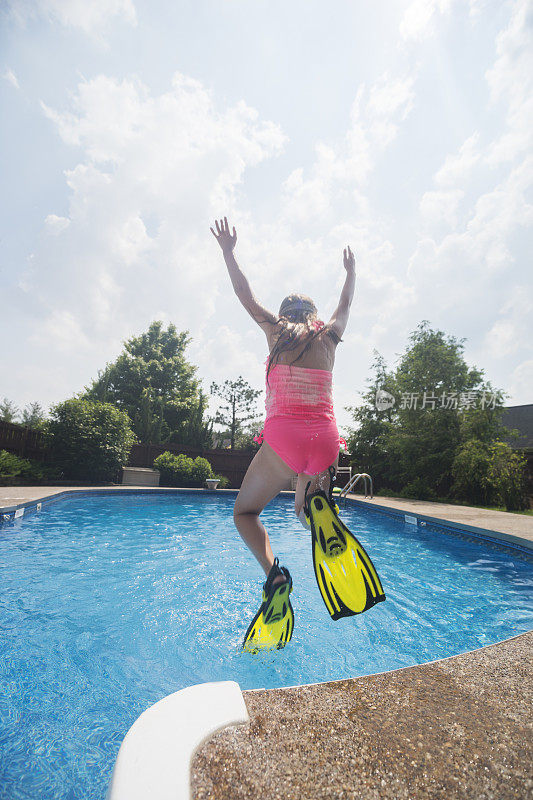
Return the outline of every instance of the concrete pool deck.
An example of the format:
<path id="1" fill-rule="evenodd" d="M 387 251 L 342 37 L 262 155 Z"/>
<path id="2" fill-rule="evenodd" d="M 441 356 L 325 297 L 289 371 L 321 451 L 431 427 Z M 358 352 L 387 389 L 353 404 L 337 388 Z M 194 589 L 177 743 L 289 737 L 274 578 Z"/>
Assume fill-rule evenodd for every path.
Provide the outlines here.
<path id="1" fill-rule="evenodd" d="M 526 633 L 514 639 L 437 662 L 371 676 L 294 688 L 243 692 L 251 724 L 224 729 L 198 750 L 192 764 L 192 795 L 195 800 L 249 800 L 262 797 L 271 800 L 415 800 L 422 798 L 469 798 L 479 800 L 514 798 L 522 800 L 533 795 L 532 664 L 533 633 Z"/>
<path id="2" fill-rule="evenodd" d="M 533 542 L 533 515 L 485 509 L 448 503 L 404 499 L 376 496 L 372 499 L 349 493 L 349 497 L 366 504 L 386 508 L 403 510 L 410 514 L 458 524 L 462 526 L 482 529 L 505 534 Z"/>
<path id="3" fill-rule="evenodd" d="M 240 800 L 262 797 L 274 800 L 407 800 L 422 798 L 467 798 L 486 799 L 523 798 L 533 795 L 533 736 L 531 711 L 533 696 L 533 631 L 494 645 L 439 661 L 375 675 L 301 687 L 243 692 L 251 724 L 220 731 L 196 753 L 192 770 L 192 787 L 195 800 Z M 371 500 L 349 495 L 360 502 L 519 538 L 526 544 L 533 541 L 533 517 L 448 504 L 378 497 Z M 67 491 L 113 490 L 123 486 L 40 487 L 0 487 L 0 514 Z M 126 487 L 125 491 L 153 491 L 144 487 Z"/>

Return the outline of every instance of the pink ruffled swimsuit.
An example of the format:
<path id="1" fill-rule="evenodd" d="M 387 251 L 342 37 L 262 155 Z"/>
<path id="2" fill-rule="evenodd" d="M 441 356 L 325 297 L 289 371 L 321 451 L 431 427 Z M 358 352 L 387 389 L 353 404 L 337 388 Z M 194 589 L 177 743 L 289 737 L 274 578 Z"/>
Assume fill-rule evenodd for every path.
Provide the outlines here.
<path id="1" fill-rule="evenodd" d="M 266 441 L 294 472 L 315 475 L 327 469 L 337 458 L 341 441 L 335 420 L 332 395 L 332 372 L 325 370 L 276 363 L 271 369 L 266 386 L 266 417 L 264 427 L 259 436 L 254 437 L 257 442 Z M 267 372 L 269 358 L 265 363 Z"/>

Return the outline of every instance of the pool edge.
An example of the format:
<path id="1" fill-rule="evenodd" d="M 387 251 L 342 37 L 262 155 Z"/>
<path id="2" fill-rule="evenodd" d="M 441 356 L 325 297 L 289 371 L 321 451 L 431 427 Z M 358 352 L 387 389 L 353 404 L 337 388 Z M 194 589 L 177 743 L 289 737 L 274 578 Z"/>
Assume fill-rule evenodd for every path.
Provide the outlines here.
<path id="1" fill-rule="evenodd" d="M 251 724 L 245 729 L 223 732 L 200 749 L 192 765 L 193 797 L 209 797 L 213 800 L 246 800 L 253 796 L 286 796 L 311 797 L 321 800 L 333 797 L 332 787 L 339 787 L 338 797 L 393 800 L 403 797 L 527 797 L 530 785 L 530 709 L 532 689 L 530 666 L 532 631 L 475 650 L 420 665 L 331 682 L 263 690 L 243 690 Z M 229 793 L 220 778 L 233 772 L 247 777 L 243 784 L 233 784 Z"/>
<path id="2" fill-rule="evenodd" d="M 348 495 L 346 502 L 375 513 L 385 514 L 405 521 L 410 517 L 410 524 L 427 523 L 437 525 L 452 532 L 464 532 L 473 536 L 505 545 L 509 547 L 529 553 L 533 553 L 533 540 L 515 533 L 511 534 L 501 531 L 468 524 L 400 508 L 381 505 L 372 499 L 371 503 Z M 25 502 L 0 507 L 0 528 L 5 521 L 42 510 L 43 506 L 55 502 L 68 495 L 113 494 L 129 494 L 133 493 L 152 494 L 211 494 L 236 495 L 239 490 L 233 489 L 180 488 L 168 487 L 126 487 L 117 485 L 106 487 L 85 487 L 59 488 L 51 494 L 44 494 Z M 283 496 L 294 496 L 294 491 L 285 490 L 278 493 Z"/>
<path id="3" fill-rule="evenodd" d="M 342 683 L 346 681 L 354 681 L 402 672 L 408 670 L 413 670 L 423 666 L 436 665 L 454 659 L 461 658 L 480 651 L 506 644 L 525 636 L 530 636 L 533 632 L 533 628 L 529 630 L 524 631 L 507 638 L 493 642 L 459 653 L 428 661 L 424 661 L 416 664 L 408 665 L 378 672 L 359 675 L 353 675 L 349 677 L 331 680 L 321 681 L 276 687 L 272 690 L 265 687 L 257 689 L 242 689 L 243 694 L 258 692 L 278 691 L 308 687 L 320 687 Z"/>

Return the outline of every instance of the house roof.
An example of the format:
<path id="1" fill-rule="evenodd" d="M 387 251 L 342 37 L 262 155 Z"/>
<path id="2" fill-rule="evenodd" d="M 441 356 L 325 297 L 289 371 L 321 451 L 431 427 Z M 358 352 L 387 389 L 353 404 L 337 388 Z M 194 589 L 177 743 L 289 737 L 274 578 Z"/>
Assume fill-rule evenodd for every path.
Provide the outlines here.
<path id="1" fill-rule="evenodd" d="M 526 404 L 504 408 L 502 413 L 501 420 L 504 426 L 511 429 L 517 429 L 520 434 L 519 438 L 515 439 L 508 437 L 502 437 L 503 441 L 508 443 L 517 449 L 526 449 L 533 448 L 533 404 Z"/>

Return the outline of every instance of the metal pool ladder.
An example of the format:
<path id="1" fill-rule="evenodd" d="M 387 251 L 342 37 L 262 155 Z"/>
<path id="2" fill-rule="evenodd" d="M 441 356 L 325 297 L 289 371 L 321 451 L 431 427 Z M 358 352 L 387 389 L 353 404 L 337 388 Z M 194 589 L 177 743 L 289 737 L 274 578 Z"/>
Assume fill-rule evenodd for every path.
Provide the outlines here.
<path id="1" fill-rule="evenodd" d="M 346 499 L 347 493 L 352 490 L 360 479 L 362 478 L 364 482 L 365 497 L 368 497 L 367 478 L 370 483 L 370 499 L 374 498 L 373 497 L 373 484 L 371 476 L 367 473 L 355 473 L 337 497 Z"/>

